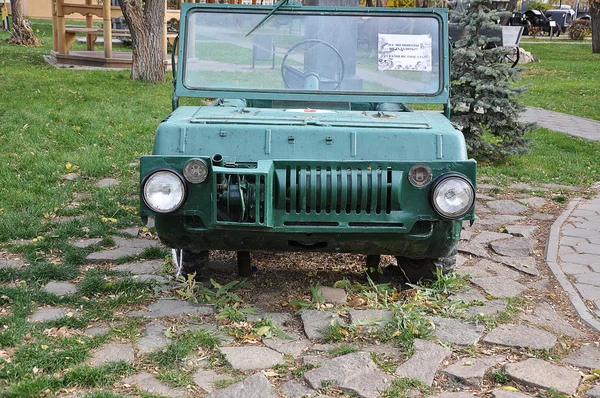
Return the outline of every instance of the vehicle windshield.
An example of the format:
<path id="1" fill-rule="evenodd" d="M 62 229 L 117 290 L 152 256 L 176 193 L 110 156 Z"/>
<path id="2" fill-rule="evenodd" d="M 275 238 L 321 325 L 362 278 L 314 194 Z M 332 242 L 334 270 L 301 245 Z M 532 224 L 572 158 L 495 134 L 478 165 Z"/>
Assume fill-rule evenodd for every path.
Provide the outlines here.
<path id="1" fill-rule="evenodd" d="M 182 84 L 187 89 L 225 93 L 232 91 L 282 93 L 319 93 L 372 95 L 435 96 L 443 90 L 443 49 L 440 43 L 442 35 L 443 21 L 439 15 L 431 13 L 423 14 L 415 13 L 375 14 L 342 13 L 331 11 L 279 10 L 255 30 L 248 34 L 268 13 L 270 9 L 246 9 L 192 9 L 186 20 L 182 68 Z"/>

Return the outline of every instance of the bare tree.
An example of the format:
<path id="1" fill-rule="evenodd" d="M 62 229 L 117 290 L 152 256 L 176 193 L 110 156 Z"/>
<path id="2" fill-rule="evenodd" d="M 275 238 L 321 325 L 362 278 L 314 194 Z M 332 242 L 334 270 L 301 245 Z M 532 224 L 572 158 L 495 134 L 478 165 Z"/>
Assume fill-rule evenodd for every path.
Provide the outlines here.
<path id="1" fill-rule="evenodd" d="M 592 53 L 600 53 L 600 0 L 590 0 L 590 8 L 592 32 Z"/>
<path id="2" fill-rule="evenodd" d="M 163 61 L 163 57 L 161 43 L 162 31 L 164 27 L 165 9 L 165 0 L 146 0 L 142 2 L 139 0 L 119 0 L 119 2 L 123 15 L 129 28 L 132 40 L 133 52 L 133 57 L 131 79 L 142 80 L 152 82 L 165 82 L 165 67 Z"/>
<path id="3" fill-rule="evenodd" d="M 518 0 L 509 0 L 508 4 L 507 5 L 506 12 L 502 18 L 501 21 L 501 25 L 508 25 L 509 20 L 511 16 L 511 15 L 516 8 L 518 3 Z"/>
<path id="4" fill-rule="evenodd" d="M 22 4 L 21 0 L 12 0 L 11 4 L 12 14 L 12 26 L 13 24 L 12 38 L 9 39 L 9 43 L 14 44 L 30 46 L 37 46 L 41 45 L 39 38 L 35 35 L 29 23 L 23 16 Z"/>

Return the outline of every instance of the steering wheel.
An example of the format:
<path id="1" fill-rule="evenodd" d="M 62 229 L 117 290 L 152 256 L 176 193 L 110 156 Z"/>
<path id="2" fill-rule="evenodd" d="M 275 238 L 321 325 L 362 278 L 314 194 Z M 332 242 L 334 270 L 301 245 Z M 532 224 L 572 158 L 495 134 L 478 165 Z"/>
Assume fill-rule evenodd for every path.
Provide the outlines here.
<path id="1" fill-rule="evenodd" d="M 281 66 L 281 73 L 286 88 L 290 89 L 298 84 L 291 84 L 289 79 L 292 77 L 299 79 L 301 79 L 303 83 L 307 77 L 313 76 L 317 78 L 320 86 L 322 83 L 333 84 L 332 90 L 338 90 L 345 76 L 345 66 L 343 58 L 337 49 L 332 45 L 320 39 L 307 39 L 294 44 L 286 53 L 283 58 Z M 339 77 L 333 79 L 321 77 L 317 71 L 311 70 L 304 70 L 302 71 L 286 64 L 286 62 L 291 53 L 297 48 L 307 44 L 312 44 L 313 47 L 320 44 L 331 50 L 339 60 L 340 68 Z"/>

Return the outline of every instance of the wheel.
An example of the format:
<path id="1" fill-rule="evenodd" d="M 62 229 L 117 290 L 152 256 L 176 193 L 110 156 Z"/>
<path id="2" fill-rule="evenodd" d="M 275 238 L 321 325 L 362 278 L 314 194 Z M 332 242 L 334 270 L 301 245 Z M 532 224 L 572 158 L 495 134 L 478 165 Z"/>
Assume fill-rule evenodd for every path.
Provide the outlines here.
<path id="1" fill-rule="evenodd" d="M 520 57 L 520 48 L 517 46 L 512 47 L 506 47 L 511 50 L 504 56 L 504 62 L 511 64 L 511 68 L 513 68 L 518 64 Z"/>
<path id="2" fill-rule="evenodd" d="M 196 252 L 188 250 L 175 250 L 177 257 L 176 264 L 178 264 L 177 276 L 180 275 L 187 279 L 188 275 L 195 274 L 194 279 L 200 282 L 204 275 L 204 269 L 206 268 L 209 258 L 209 251 L 207 250 Z"/>
<path id="3" fill-rule="evenodd" d="M 319 88 L 323 83 L 333 85 L 332 90 L 338 90 L 345 76 L 345 63 L 339 51 L 332 45 L 320 39 L 307 39 L 294 44 L 286 53 L 283 58 L 281 66 L 281 72 L 285 87 L 288 89 L 304 89 L 305 80 L 311 76 L 316 77 L 319 83 Z M 312 70 L 300 70 L 285 64 L 293 51 L 302 46 L 308 46 L 305 50 L 311 50 L 319 45 L 324 46 L 330 50 L 339 59 L 339 75 L 333 74 L 338 77 L 333 79 L 322 77 L 318 71 Z M 303 59 L 303 68 L 307 67 Z"/>
<path id="4" fill-rule="evenodd" d="M 396 256 L 398 265 L 401 269 L 408 280 L 409 283 L 416 283 L 422 280 L 425 281 L 435 280 L 437 276 L 437 269 L 440 269 L 442 274 L 446 274 L 452 272 L 456 265 L 457 251 L 457 246 L 456 244 L 449 256 L 438 258 L 412 259 L 409 258 Z"/>

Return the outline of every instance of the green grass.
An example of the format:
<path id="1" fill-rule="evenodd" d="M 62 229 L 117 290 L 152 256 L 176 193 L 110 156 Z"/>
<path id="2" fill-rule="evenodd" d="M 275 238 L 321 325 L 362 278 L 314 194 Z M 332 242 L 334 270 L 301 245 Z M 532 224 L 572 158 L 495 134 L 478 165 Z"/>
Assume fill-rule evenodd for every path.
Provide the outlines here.
<path id="1" fill-rule="evenodd" d="M 0 395 L 10 397 L 36 397 L 55 394 L 60 388 L 109 389 L 113 383 L 145 366 L 158 370 L 160 379 L 175 387 L 190 384 L 190 369 L 173 369 L 173 365 L 203 346 L 212 367 L 226 368 L 223 356 L 214 350 L 218 340 L 203 331 L 180 335 L 164 350 L 145 357 L 141 365 L 114 364 L 97 369 L 84 365 L 92 350 L 114 339 L 135 340 L 143 328 L 143 320 L 120 317 L 120 313 L 133 306 L 147 303 L 156 295 L 150 285 L 101 267 L 82 272 L 86 257 L 90 252 L 114 246 L 113 236 L 122 228 L 138 224 L 138 157 L 151 152 L 154 132 L 159 122 L 170 112 L 172 83 L 150 84 L 129 80 L 129 71 L 87 71 L 52 68 L 41 58 L 51 52 L 50 21 L 33 21 L 42 38 L 43 46 L 36 48 L 11 46 L 6 43 L 8 33 L 0 31 L 0 78 L 3 82 L 0 97 L 0 199 L 0 249 L 20 255 L 30 266 L 18 269 L 0 268 L 0 306 L 9 312 L 0 318 L 0 348 L 10 353 L 10 361 L 0 358 Z M 586 186 L 600 179 L 598 157 L 600 145 L 541 129 L 531 133 L 531 153 L 491 165 L 480 165 L 480 172 L 501 181 L 553 182 L 561 184 Z M 374 335 L 382 340 L 395 342 L 409 350 L 414 337 L 427 338 L 431 333 L 431 325 L 422 318 L 432 312 L 452 316 L 444 296 L 460 287 L 460 280 L 444 279 L 417 292 L 420 303 L 401 302 L 397 292 L 385 285 L 354 286 L 349 282 L 344 285 L 374 307 L 394 310 L 394 317 Z M 530 66 L 526 79 L 534 85 L 527 98 L 553 96 L 549 81 L 565 86 L 597 85 L 598 60 L 589 54 L 586 45 L 556 46 L 556 56 L 546 44 L 529 45 L 544 62 Z M 239 310 L 250 311 L 235 292 L 236 284 L 214 286 L 214 290 L 196 292 L 198 300 L 214 304 L 227 319 L 240 315 Z M 76 334 L 65 337 L 47 335 L 44 330 L 63 327 L 78 332 L 98 321 L 120 322 L 106 335 L 92 338 Z M 42 306 L 63 306 L 77 311 L 78 315 L 42 324 L 28 323 L 26 318 Z M 76 280 L 80 294 L 62 297 L 43 292 L 41 288 L 50 280 Z M 565 101 L 574 113 L 584 116 L 577 107 L 589 107 L 598 116 L 597 101 L 590 101 L 579 92 L 568 92 Z M 358 330 L 336 326 L 327 331 L 330 341 L 347 341 L 358 334 Z M 103 237 L 102 243 L 85 249 L 72 247 L 69 238 Z M 498 317 L 480 320 L 489 325 L 507 322 L 515 316 L 517 303 Z M 107 189 L 96 188 L 93 183 L 104 177 L 119 178 L 119 186 Z M 148 249 L 138 256 L 125 259 L 164 258 L 167 253 L 160 249 Z M 401 396 L 406 387 L 417 387 L 406 381 L 396 383 L 384 396 Z M 86 397 L 106 398 L 119 396 L 107 391 L 89 392 Z M 277 333 L 271 324 L 256 322 L 255 328 L 267 330 Z M 298 377 L 312 367 L 295 365 L 293 372 Z M 79 174 L 79 180 L 65 181 L 61 175 L 75 172 Z M 322 305 L 313 285 L 311 306 Z M 22 245 L 7 245 L 12 239 L 34 239 Z M 394 369 L 384 358 L 376 362 L 383 369 Z M 554 68 L 550 78 L 542 79 L 545 68 Z M 551 109 L 556 103 L 543 104 L 536 100 L 536 105 Z M 332 355 L 351 352 L 344 348 Z M 362 335 L 369 334 L 370 328 L 363 328 Z M 81 217 L 60 222 L 64 217 Z M 184 99 L 181 104 L 198 102 Z M 573 67 L 573 74 L 563 72 Z M 75 201 L 79 207 L 68 206 Z"/>
<path id="2" fill-rule="evenodd" d="M 523 82 L 529 86 L 524 101 L 527 105 L 593 119 L 600 120 L 600 70 L 600 54 L 591 54 L 591 43 L 562 44 L 558 43 L 536 44 L 529 43 L 521 45 L 524 49 L 531 52 L 539 58 L 541 62 L 528 64 L 523 75 Z"/>
<path id="3" fill-rule="evenodd" d="M 504 161 L 491 164 L 478 164 L 478 172 L 483 175 L 494 177 L 500 180 L 515 180 L 534 183 L 553 183 L 577 186 L 588 186 L 594 182 L 600 180 L 600 163 L 597 156 L 600 152 L 600 142 L 593 142 L 571 137 L 567 135 L 544 129 L 540 129 L 527 134 L 531 141 L 529 145 L 530 151 L 527 155 L 509 157 Z"/>

